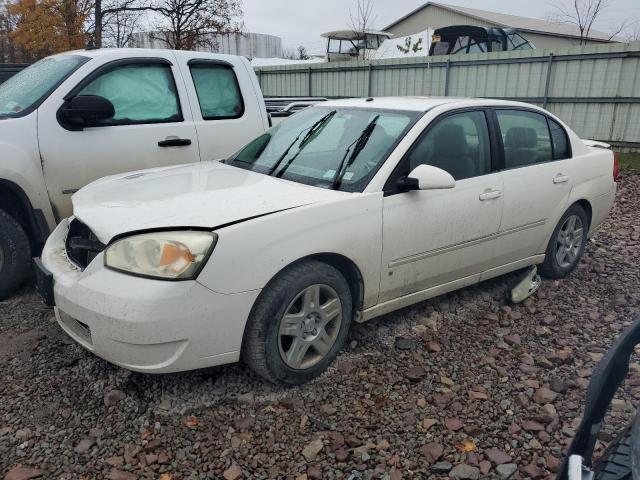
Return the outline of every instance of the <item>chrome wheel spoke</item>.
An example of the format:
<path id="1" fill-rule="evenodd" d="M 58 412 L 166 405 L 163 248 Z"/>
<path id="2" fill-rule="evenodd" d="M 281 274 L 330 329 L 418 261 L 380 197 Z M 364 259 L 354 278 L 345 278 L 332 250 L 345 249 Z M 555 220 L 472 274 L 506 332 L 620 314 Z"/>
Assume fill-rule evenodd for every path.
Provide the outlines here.
<path id="1" fill-rule="evenodd" d="M 323 327 L 329 323 L 341 314 L 342 307 L 340 302 L 337 298 L 333 298 L 320 307 L 320 309 L 323 315 Z"/>
<path id="2" fill-rule="evenodd" d="M 286 314 L 281 321 L 280 324 L 279 334 L 285 336 L 292 336 L 296 337 L 300 335 L 302 330 L 302 324 L 304 317 L 302 313 L 296 314 Z"/>
<path id="3" fill-rule="evenodd" d="M 293 341 L 290 348 L 286 354 L 286 358 L 288 365 L 294 368 L 299 368 L 302 366 L 305 357 L 309 348 L 310 344 L 306 342 L 301 339 L 296 337 Z"/>
<path id="4" fill-rule="evenodd" d="M 319 354 L 323 357 L 328 354 L 332 347 L 334 343 L 334 341 L 324 329 L 317 337 L 311 344 L 318 354 Z"/>
<path id="5" fill-rule="evenodd" d="M 560 246 L 556 254 L 556 259 L 558 263 L 558 264 L 563 265 L 567 254 L 567 251 L 564 245 L 564 244 Z"/>
<path id="6" fill-rule="evenodd" d="M 303 311 L 307 313 L 315 311 L 319 308 L 320 304 L 320 285 L 313 285 L 305 290 L 303 296 Z"/>

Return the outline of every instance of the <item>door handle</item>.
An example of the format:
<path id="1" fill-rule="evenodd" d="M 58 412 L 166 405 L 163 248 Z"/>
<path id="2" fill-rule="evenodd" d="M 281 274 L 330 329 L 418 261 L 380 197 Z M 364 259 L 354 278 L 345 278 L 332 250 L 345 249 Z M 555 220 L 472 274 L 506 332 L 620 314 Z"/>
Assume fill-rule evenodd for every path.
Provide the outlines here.
<path id="1" fill-rule="evenodd" d="M 176 137 L 169 137 L 164 140 L 158 142 L 158 146 L 163 148 L 170 147 L 179 147 L 188 146 L 192 143 L 190 139 L 183 139 Z"/>
<path id="2" fill-rule="evenodd" d="M 499 190 L 487 190 L 480 194 L 479 199 L 481 201 L 485 201 L 499 198 L 502 196 L 502 192 Z"/>
<path id="3" fill-rule="evenodd" d="M 553 180 L 554 184 L 557 184 L 564 183 L 568 182 L 570 178 L 568 175 L 563 174 L 559 174 L 555 176 Z"/>

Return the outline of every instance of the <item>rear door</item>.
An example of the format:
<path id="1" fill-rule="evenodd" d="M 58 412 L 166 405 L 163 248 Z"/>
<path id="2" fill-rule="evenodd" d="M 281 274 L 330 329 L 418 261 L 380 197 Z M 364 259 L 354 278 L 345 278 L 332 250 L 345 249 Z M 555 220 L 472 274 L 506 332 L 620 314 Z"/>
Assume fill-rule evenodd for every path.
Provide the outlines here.
<path id="1" fill-rule="evenodd" d="M 217 56 L 196 52 L 176 52 L 192 108 L 193 118 L 199 141 L 202 161 L 227 158 L 262 133 L 268 128 L 264 101 L 254 73 L 248 70 L 247 65 L 240 57 Z"/>
<path id="2" fill-rule="evenodd" d="M 139 57 L 123 58 L 116 53 L 97 56 L 93 62 L 98 62 L 96 68 L 81 81 L 66 89 L 61 88 L 38 110 L 38 134 L 46 182 L 51 200 L 60 219 L 71 215 L 70 195 L 92 181 L 108 175 L 148 168 L 200 161 L 197 138 L 185 89 L 175 58 L 171 52 L 158 51 L 151 56 L 146 52 Z M 78 131 L 64 125 L 56 116 L 64 101 L 78 95 L 99 95 L 111 101 L 115 109 L 115 116 L 97 126 Z"/>
<path id="3" fill-rule="evenodd" d="M 548 241 L 557 221 L 567 208 L 577 165 L 571 157 L 570 146 L 566 132 L 559 124 L 538 111 L 521 109 L 495 109 L 495 118 L 504 150 L 504 210 L 498 243 L 499 261 L 505 264 L 544 253 Z"/>

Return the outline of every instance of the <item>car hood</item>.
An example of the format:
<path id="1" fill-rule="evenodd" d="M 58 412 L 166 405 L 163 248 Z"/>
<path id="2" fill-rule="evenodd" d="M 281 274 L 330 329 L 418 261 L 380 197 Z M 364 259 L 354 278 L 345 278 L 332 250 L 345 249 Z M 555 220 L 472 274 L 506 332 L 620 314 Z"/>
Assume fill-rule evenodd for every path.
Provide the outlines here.
<path id="1" fill-rule="evenodd" d="M 216 162 L 204 162 L 196 164 L 148 170 L 107 177 L 92 183 L 73 195 L 74 216 L 89 227 L 101 242 L 105 243 L 122 234 L 142 230 L 191 227 L 212 229 L 269 214 L 319 202 L 328 202 L 350 194 L 287 181 Z"/>

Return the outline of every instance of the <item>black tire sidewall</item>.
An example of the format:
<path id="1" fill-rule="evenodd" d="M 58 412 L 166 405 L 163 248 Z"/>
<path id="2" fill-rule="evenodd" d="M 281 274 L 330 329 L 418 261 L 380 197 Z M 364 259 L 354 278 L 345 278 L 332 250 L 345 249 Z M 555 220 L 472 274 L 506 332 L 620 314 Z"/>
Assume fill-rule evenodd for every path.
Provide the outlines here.
<path id="1" fill-rule="evenodd" d="M 541 273 L 546 277 L 559 279 L 565 277 L 574 271 L 579 263 L 585 250 L 588 239 L 588 235 L 590 226 L 588 217 L 584 209 L 578 205 L 573 205 L 564 213 L 553 232 L 545 253 L 545 259 Z M 557 236 L 560 230 L 568 218 L 573 215 L 578 216 L 582 222 L 583 226 L 583 232 L 582 241 L 579 252 L 574 263 L 567 267 L 563 267 L 558 264 L 555 253 Z"/>
<path id="2" fill-rule="evenodd" d="M 0 248 L 2 251 L 4 259 L 3 265 L 0 269 L 0 300 L 12 293 L 23 283 L 28 276 L 31 262 L 31 250 L 29 240 L 26 234 L 20 224 L 4 211 L 0 209 Z"/>
<path id="3" fill-rule="evenodd" d="M 289 385 L 304 383 L 316 377 L 326 370 L 341 350 L 347 338 L 352 316 L 352 298 L 350 289 L 347 282 L 338 270 L 328 265 L 317 262 L 297 265 L 294 270 L 284 277 L 277 279 L 266 287 L 274 296 L 266 309 L 262 310 L 261 316 L 250 321 L 263 322 L 265 362 L 272 380 Z M 319 362 L 314 366 L 304 370 L 298 370 L 290 368 L 281 357 L 279 346 L 279 324 L 284 315 L 287 308 L 297 295 L 306 288 L 316 284 L 324 284 L 335 290 L 339 297 L 342 305 L 342 320 L 337 339 L 329 353 Z"/>

